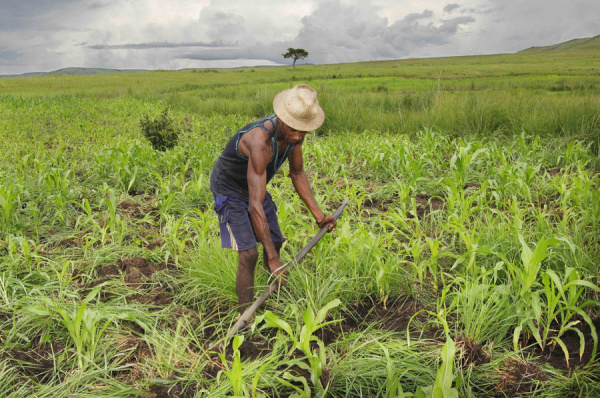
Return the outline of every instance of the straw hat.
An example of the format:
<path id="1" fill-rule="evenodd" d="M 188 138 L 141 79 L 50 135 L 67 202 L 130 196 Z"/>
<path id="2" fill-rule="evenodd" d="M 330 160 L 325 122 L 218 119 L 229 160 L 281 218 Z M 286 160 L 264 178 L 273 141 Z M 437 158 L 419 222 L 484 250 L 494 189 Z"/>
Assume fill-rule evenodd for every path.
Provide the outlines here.
<path id="1" fill-rule="evenodd" d="M 301 131 L 311 131 L 320 127 L 324 121 L 324 113 L 318 102 L 317 96 L 317 92 L 309 86 L 304 84 L 299 84 L 292 88 L 281 92 L 274 97 L 273 105 L 275 113 L 279 119 L 292 128 Z"/>

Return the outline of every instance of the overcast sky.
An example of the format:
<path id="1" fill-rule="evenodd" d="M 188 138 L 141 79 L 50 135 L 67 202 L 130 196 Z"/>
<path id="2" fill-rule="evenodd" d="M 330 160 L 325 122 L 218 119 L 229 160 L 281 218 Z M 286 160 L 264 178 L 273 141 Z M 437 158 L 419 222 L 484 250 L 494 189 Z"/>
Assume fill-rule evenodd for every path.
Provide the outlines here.
<path id="1" fill-rule="evenodd" d="M 600 35 L 600 0 L 247 0 L 0 0 L 0 75 L 39 71 L 49 71 L 66 67 L 94 67 L 128 69 L 169 69 L 287 64 L 281 55 L 289 47 L 306 49 L 311 55 L 300 63 L 328 63 L 514 52 L 533 46 L 549 45 L 576 38 Z"/>

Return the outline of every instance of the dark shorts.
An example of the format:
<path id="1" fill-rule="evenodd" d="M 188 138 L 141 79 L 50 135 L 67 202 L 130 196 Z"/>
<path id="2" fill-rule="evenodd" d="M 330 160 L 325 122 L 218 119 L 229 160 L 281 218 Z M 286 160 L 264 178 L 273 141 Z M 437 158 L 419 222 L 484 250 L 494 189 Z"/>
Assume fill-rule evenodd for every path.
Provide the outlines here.
<path id="1" fill-rule="evenodd" d="M 247 203 L 238 199 L 215 195 L 215 205 L 214 209 L 219 218 L 222 248 L 230 248 L 239 251 L 247 250 L 256 247 L 258 239 L 254 231 Z M 277 213 L 277 209 L 269 193 L 267 192 L 263 207 L 270 230 L 270 233 L 273 243 L 280 243 L 284 241 L 278 222 Z"/>

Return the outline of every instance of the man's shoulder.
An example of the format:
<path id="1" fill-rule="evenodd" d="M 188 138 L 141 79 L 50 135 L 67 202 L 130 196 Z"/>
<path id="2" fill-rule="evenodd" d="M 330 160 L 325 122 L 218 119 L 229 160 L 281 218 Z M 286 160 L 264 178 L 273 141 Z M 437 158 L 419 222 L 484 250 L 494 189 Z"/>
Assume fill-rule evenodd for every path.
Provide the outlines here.
<path id="1" fill-rule="evenodd" d="M 262 149 L 266 149 L 271 150 L 271 137 L 263 130 L 259 127 L 255 127 L 243 134 L 240 139 L 240 144 L 239 148 L 242 152 L 258 150 Z M 244 156 L 247 157 L 248 153 L 244 153 Z"/>

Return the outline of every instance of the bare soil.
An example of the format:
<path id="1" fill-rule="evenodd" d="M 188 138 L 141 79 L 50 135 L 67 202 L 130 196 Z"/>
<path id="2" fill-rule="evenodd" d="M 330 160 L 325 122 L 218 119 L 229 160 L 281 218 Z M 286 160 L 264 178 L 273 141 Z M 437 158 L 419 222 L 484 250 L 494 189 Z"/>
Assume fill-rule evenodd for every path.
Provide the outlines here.
<path id="1" fill-rule="evenodd" d="M 546 363 L 557 369 L 567 373 L 571 370 L 584 366 L 590 362 L 593 349 L 593 340 L 590 327 L 586 322 L 581 322 L 577 327 L 582 333 L 585 339 L 585 343 L 583 356 L 579 357 L 580 343 L 580 338 L 576 331 L 569 331 L 562 336 L 561 339 L 567 348 L 569 355 L 569 361 L 567 362 L 564 352 L 558 345 L 548 346 L 542 351 L 538 345 L 533 345 L 532 350 L 535 355 L 539 355 L 539 361 Z M 593 323 L 597 332 L 600 332 L 600 318 L 594 320 Z"/>
<path id="2" fill-rule="evenodd" d="M 436 196 L 418 195 L 414 197 L 416 201 L 417 207 L 417 217 L 422 218 L 433 211 L 442 209 L 445 205 L 444 201 L 440 198 Z M 413 216 L 409 213 L 407 217 L 411 218 Z"/>
<path id="3" fill-rule="evenodd" d="M 150 304 L 161 306 L 172 303 L 172 291 L 168 288 L 156 287 L 152 284 L 147 283 L 151 278 L 154 273 L 167 268 L 165 263 L 154 264 L 143 258 L 139 257 L 132 257 L 118 260 L 115 264 L 107 264 L 96 268 L 97 278 L 91 281 L 83 281 L 82 277 L 85 273 L 79 269 L 75 269 L 72 275 L 75 281 L 79 282 L 84 291 L 88 290 L 105 282 L 119 278 L 123 275 L 125 283 L 130 287 L 140 291 L 140 292 L 126 298 L 130 301 L 134 300 L 143 304 Z M 103 291 L 100 295 L 103 298 L 115 297 L 113 293 Z"/>
<path id="4" fill-rule="evenodd" d="M 44 383 L 50 381 L 54 374 L 54 358 L 65 350 L 65 346 L 61 343 L 40 343 L 38 338 L 38 342 L 34 344 L 33 348 L 29 349 L 11 349 L 0 356 L 0 360 L 6 360 L 25 377 L 36 381 L 40 383 Z"/>

